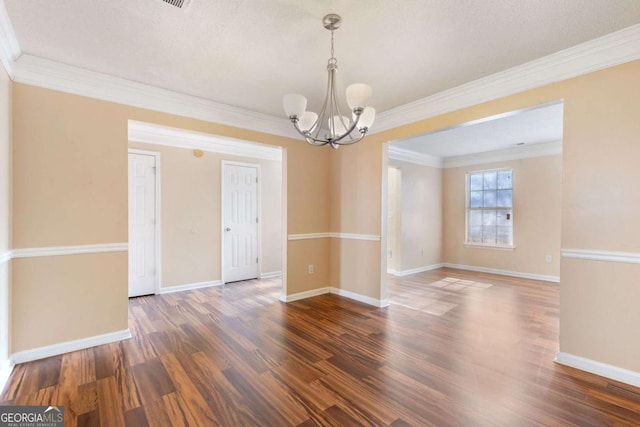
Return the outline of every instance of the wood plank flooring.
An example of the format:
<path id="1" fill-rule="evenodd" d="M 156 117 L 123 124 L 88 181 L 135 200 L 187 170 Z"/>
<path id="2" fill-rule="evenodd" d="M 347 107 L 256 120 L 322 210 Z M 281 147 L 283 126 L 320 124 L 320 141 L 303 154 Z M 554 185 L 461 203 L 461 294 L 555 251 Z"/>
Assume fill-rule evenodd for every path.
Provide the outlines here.
<path id="1" fill-rule="evenodd" d="M 0 400 L 0 404 L 65 405 L 66 426 L 411 426 L 567 426 L 640 425 L 640 390 L 553 363 L 558 347 L 558 284 L 447 269 L 441 269 L 406 277 L 389 279 L 391 305 L 381 310 L 333 295 L 325 295 L 287 304 L 278 301 L 280 280 L 247 281 L 216 288 L 132 299 L 129 306 L 132 339 L 16 366 Z"/>

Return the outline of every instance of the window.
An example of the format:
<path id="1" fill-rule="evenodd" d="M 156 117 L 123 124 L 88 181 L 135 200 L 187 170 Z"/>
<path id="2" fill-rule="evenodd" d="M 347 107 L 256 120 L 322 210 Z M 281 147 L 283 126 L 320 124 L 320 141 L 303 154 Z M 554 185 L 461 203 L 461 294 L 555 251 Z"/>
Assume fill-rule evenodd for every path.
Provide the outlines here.
<path id="1" fill-rule="evenodd" d="M 471 172 L 467 173 L 467 223 L 466 244 L 475 245 L 501 247 L 513 247 L 513 201 L 512 168 Z"/>

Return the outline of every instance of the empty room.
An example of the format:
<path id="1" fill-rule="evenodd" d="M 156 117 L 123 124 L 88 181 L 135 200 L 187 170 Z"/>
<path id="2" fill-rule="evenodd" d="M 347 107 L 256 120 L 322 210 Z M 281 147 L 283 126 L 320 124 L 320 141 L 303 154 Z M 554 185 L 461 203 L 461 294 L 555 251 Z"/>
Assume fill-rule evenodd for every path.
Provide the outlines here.
<path id="1" fill-rule="evenodd" d="M 640 425 L 640 187 L 640 2 L 634 0 L 471 2 L 431 1 L 266 1 L 140 0 L 134 2 L 0 0 L 0 425 L 64 426 L 495 426 Z"/>

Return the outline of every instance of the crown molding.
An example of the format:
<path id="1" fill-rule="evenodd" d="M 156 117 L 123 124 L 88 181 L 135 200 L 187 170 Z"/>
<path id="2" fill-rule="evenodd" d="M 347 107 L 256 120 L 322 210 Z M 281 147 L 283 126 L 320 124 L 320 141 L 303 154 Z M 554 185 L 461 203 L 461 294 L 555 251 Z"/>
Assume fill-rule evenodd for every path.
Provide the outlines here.
<path id="1" fill-rule="evenodd" d="M 298 137 L 287 120 L 205 99 L 135 82 L 29 55 L 21 55 L 21 51 L 3 2 L 0 2 L 0 59 L 12 79 L 16 82 L 161 112 L 292 138 Z M 581 75 L 635 60 L 640 59 L 640 23 L 604 36 L 494 74 L 380 113 L 370 133 L 377 133 L 446 113 Z"/>
<path id="2" fill-rule="evenodd" d="M 216 136 L 209 134 L 157 125 L 155 124 L 128 120 L 128 141 L 190 149 L 200 149 L 204 151 L 220 153 L 238 156 L 278 161 L 282 160 L 282 151 L 280 147 Z"/>
<path id="3" fill-rule="evenodd" d="M 562 154 L 562 141 L 555 141 L 553 142 L 543 143 L 514 147 L 500 150 L 443 158 L 390 145 L 388 147 L 388 155 L 390 159 L 408 162 L 436 168 L 449 168 L 498 162 L 545 156 Z"/>
<path id="4" fill-rule="evenodd" d="M 7 73 L 11 79 L 14 79 L 15 73 L 14 65 L 16 60 L 20 57 L 21 51 L 13 28 L 3 1 L 0 1 L 0 59 Z"/>
<path id="5" fill-rule="evenodd" d="M 376 133 L 423 120 L 439 115 L 535 88 L 628 62 L 640 59 L 640 23 L 604 36 L 494 74 L 438 93 L 380 113 L 376 119 L 376 123 L 370 133 Z"/>
<path id="6" fill-rule="evenodd" d="M 184 94 L 96 72 L 25 54 L 21 56 L 15 64 L 15 74 L 14 81 L 21 83 L 127 105 L 230 126 L 292 138 L 296 135 L 288 120 Z"/>
<path id="7" fill-rule="evenodd" d="M 490 163 L 516 160 L 521 159 L 538 157 L 562 154 L 562 141 L 553 141 L 555 142 L 541 143 L 486 152 L 459 156 L 448 157 L 443 160 L 443 168 L 449 168 Z"/>
<path id="8" fill-rule="evenodd" d="M 402 161 L 438 168 L 443 168 L 443 159 L 439 157 L 402 148 L 392 145 L 388 145 L 388 158 L 390 159 Z"/>

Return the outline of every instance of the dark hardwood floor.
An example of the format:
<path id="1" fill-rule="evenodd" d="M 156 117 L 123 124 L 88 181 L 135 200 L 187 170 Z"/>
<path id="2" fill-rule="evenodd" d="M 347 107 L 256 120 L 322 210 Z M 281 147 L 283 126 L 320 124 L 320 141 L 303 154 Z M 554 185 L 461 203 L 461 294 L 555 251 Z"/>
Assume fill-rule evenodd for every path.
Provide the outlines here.
<path id="1" fill-rule="evenodd" d="M 16 366 L 0 400 L 0 404 L 65 405 L 66 426 L 215 426 L 316 426 L 356 426 L 367 425 L 400 426 L 569 426 L 640 425 L 640 390 L 553 363 L 558 347 L 558 285 L 548 283 L 447 269 L 442 269 L 389 281 L 391 305 L 381 310 L 330 294 L 287 304 L 278 302 L 280 280 L 249 281 L 195 291 L 131 299 L 130 308 L 132 339 Z"/>

